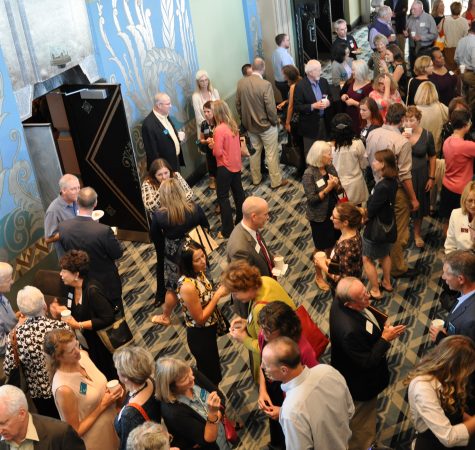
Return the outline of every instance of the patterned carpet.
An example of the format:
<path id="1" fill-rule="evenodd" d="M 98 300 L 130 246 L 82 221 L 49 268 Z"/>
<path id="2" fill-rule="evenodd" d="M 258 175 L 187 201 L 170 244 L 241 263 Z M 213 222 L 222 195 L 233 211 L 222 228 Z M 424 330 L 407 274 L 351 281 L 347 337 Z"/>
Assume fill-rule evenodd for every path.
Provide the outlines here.
<path id="1" fill-rule="evenodd" d="M 413 435 L 407 415 L 406 388 L 403 384 L 404 377 L 428 346 L 428 327 L 432 319 L 439 316 L 438 306 L 439 280 L 442 264 L 439 250 L 443 241 L 439 222 L 429 218 L 423 222 L 427 246 L 423 251 L 412 246 L 407 251 L 408 261 L 420 269 L 422 275 L 413 281 L 397 280 L 395 295 L 386 297 L 378 306 L 388 313 L 392 323 L 403 323 L 407 325 L 407 333 L 392 345 L 388 356 L 391 370 L 391 386 L 380 396 L 378 434 L 380 443 L 395 449 L 407 449 Z M 285 174 L 292 181 L 289 185 L 276 191 L 270 189 L 268 178 L 260 186 L 254 187 L 250 182 L 250 174 L 246 167 L 243 173 L 243 183 L 247 194 L 261 196 L 269 202 L 271 215 L 265 234 L 266 239 L 274 252 L 283 255 L 290 268 L 287 274 L 280 281 L 297 304 L 304 304 L 311 315 L 324 332 L 328 334 L 328 318 L 331 296 L 320 292 L 313 283 L 314 272 L 310 262 L 312 246 L 310 229 L 304 215 L 304 200 L 302 184 L 293 177 L 293 169 L 285 168 Z M 126 241 L 126 252 L 120 263 L 120 271 L 123 281 L 127 316 L 138 343 L 150 349 L 156 357 L 167 354 L 187 359 L 193 359 L 187 348 L 185 330 L 179 309 L 174 312 L 172 326 L 168 328 L 153 325 L 149 320 L 152 313 L 157 313 L 152 305 L 155 288 L 154 266 L 156 262 L 153 245 Z M 239 418 L 245 425 L 240 434 L 241 441 L 237 448 L 250 450 L 262 448 L 268 441 L 267 421 L 257 409 L 257 389 L 253 384 L 248 366 L 248 356 L 241 346 L 224 337 L 218 338 L 224 378 L 221 388 L 228 398 L 229 413 Z M 194 189 L 198 202 L 204 208 L 215 234 L 219 228 L 219 217 L 213 214 L 215 193 L 207 187 L 207 180 L 203 179 Z M 218 280 L 222 266 L 225 262 L 225 243 L 211 256 L 211 272 L 214 280 Z M 225 301 L 221 306 L 229 319 L 232 315 L 229 303 Z M 329 362 L 328 349 L 321 361 Z"/>

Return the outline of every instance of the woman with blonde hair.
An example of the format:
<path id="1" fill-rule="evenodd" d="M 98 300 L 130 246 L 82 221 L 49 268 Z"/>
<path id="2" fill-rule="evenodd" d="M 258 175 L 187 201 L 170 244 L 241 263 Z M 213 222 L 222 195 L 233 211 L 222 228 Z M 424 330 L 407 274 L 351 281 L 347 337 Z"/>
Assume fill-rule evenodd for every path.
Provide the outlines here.
<path id="1" fill-rule="evenodd" d="M 390 74 L 381 73 L 373 79 L 373 91 L 370 92 L 369 97 L 376 101 L 383 120 L 385 120 L 387 111 L 390 105 L 394 103 L 402 103 L 401 95 L 398 90 L 398 85 Z"/>
<path id="2" fill-rule="evenodd" d="M 118 350 L 113 354 L 113 358 L 120 382 L 125 387 L 127 394 L 122 407 L 114 422 L 114 426 L 120 441 L 119 450 L 126 450 L 127 440 L 131 431 L 147 421 L 152 420 L 159 423 L 161 419 L 160 405 L 159 401 L 155 398 L 155 387 L 153 379 L 154 373 L 154 359 L 151 353 L 147 350 L 138 346 L 127 346 Z"/>
<path id="3" fill-rule="evenodd" d="M 381 73 L 383 68 L 382 63 L 384 62 L 385 56 L 389 42 L 385 35 L 377 34 L 374 38 L 374 45 L 375 49 L 373 53 L 368 61 L 368 65 L 369 69 L 373 71 L 373 79 L 377 77 Z"/>
<path id="4" fill-rule="evenodd" d="M 197 204 L 186 199 L 185 193 L 177 179 L 172 178 L 162 182 L 159 190 L 161 203 L 161 208 L 153 214 L 151 229 L 152 238 L 154 242 L 164 237 L 165 241 L 164 260 L 164 273 L 166 293 L 163 314 L 152 317 L 152 322 L 163 325 L 169 325 L 171 313 L 177 302 L 176 288 L 179 276 L 178 263 L 179 255 L 189 231 L 199 225 L 208 229 L 209 223 L 201 207 Z"/>
<path id="5" fill-rule="evenodd" d="M 116 415 L 115 404 L 122 396 L 124 390 L 120 387 L 112 392 L 106 387 L 107 379 L 99 370 L 90 359 L 87 352 L 80 349 L 76 336 L 71 330 L 52 330 L 45 337 L 43 347 L 46 354 L 49 358 L 53 394 L 61 419 L 71 425 L 84 441 L 87 450 L 117 450 L 119 443 L 113 424 Z"/>
<path id="6" fill-rule="evenodd" d="M 419 87 L 424 81 L 428 81 L 430 76 L 433 72 L 434 66 L 432 60 L 430 56 L 423 55 L 423 56 L 418 57 L 415 61 L 413 69 L 415 77 L 410 78 L 407 87 L 406 94 L 406 105 L 414 105 L 414 98 Z"/>
<path id="7" fill-rule="evenodd" d="M 217 196 L 220 209 L 222 228 L 222 237 L 229 238 L 235 224 L 239 223 L 242 219 L 242 207 L 245 197 L 241 179 L 241 171 L 242 167 L 241 156 L 239 129 L 226 102 L 219 100 L 215 100 L 212 105 L 212 109 L 216 126 L 214 130 L 214 143 L 212 149 L 217 162 L 217 173 L 216 177 L 217 185 Z M 230 189 L 234 200 L 236 216 L 233 224 L 232 210 L 229 199 L 229 193 Z"/>
<path id="8" fill-rule="evenodd" d="M 475 370 L 475 345 L 469 337 L 458 335 L 454 335 L 445 338 L 420 361 L 412 372 L 410 372 L 406 380 L 409 385 L 408 397 L 412 420 L 417 434 L 415 445 L 415 450 L 436 450 L 454 447 L 461 448 L 474 448 L 469 443 L 470 438 L 475 432 L 475 417 L 467 414 L 467 403 L 470 390 L 470 380 Z"/>

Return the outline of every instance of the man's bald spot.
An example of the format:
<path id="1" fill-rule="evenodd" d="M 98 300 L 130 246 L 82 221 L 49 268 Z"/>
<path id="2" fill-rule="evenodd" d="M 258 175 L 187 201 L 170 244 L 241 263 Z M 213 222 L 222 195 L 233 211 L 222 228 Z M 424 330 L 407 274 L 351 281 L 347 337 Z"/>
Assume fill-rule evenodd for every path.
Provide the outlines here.
<path id="1" fill-rule="evenodd" d="M 253 214 L 258 213 L 268 207 L 267 201 L 259 197 L 251 196 L 247 197 L 242 206 L 243 217 L 249 218 Z"/>
<path id="2" fill-rule="evenodd" d="M 291 339 L 287 337 L 279 337 L 265 344 L 265 346 L 262 352 L 266 351 L 267 360 L 273 364 L 280 364 L 284 361 L 290 361 L 298 359 L 300 356 L 299 348 L 297 344 Z"/>
<path id="3" fill-rule="evenodd" d="M 154 98 L 155 102 L 155 104 L 167 103 L 170 101 L 170 97 L 165 93 L 162 93 L 160 92 L 156 94 Z"/>

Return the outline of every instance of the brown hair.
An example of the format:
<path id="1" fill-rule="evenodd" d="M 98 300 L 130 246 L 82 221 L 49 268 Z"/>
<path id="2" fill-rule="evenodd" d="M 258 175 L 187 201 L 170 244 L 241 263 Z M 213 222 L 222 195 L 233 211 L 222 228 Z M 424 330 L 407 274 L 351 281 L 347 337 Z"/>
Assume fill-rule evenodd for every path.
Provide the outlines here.
<path id="1" fill-rule="evenodd" d="M 270 332 L 279 331 L 279 336 L 286 336 L 298 343 L 300 339 L 302 331 L 301 323 L 295 311 L 287 304 L 281 301 L 273 301 L 264 306 L 259 313 L 258 318 L 258 323 L 260 327 L 269 330 Z"/>
<path id="2" fill-rule="evenodd" d="M 452 2 L 450 5 L 450 10 L 452 15 L 457 16 L 461 14 L 462 10 L 462 4 L 459 2 Z"/>
<path id="3" fill-rule="evenodd" d="M 79 250 L 69 250 L 60 260 L 60 265 L 61 269 L 67 270 L 73 273 L 79 273 L 80 278 L 84 278 L 88 274 L 89 270 L 89 265 L 90 259 L 88 255 L 85 251 Z"/>
<path id="4" fill-rule="evenodd" d="M 231 262 L 223 272 L 221 276 L 221 283 L 227 288 L 229 292 L 243 292 L 252 289 L 259 289 L 262 285 L 261 275 L 258 268 L 250 265 L 246 260 L 239 260 L 237 261 Z"/>
<path id="5" fill-rule="evenodd" d="M 160 184 L 156 178 L 155 176 L 156 172 L 162 169 L 162 168 L 166 168 L 169 170 L 170 174 L 170 178 L 174 178 L 174 172 L 170 164 L 165 159 L 161 158 L 156 158 L 151 164 L 148 171 L 147 177 L 146 179 L 152 184 L 156 186 L 159 186 Z"/>
<path id="6" fill-rule="evenodd" d="M 212 104 L 212 110 L 215 122 L 218 126 L 222 123 L 226 124 L 229 128 L 234 136 L 239 135 L 239 128 L 226 102 L 222 100 L 215 100 Z"/>
<path id="7" fill-rule="evenodd" d="M 289 64 L 282 67 L 282 72 L 287 79 L 290 85 L 297 83 L 301 78 L 298 68 L 293 65 Z"/>
<path id="8" fill-rule="evenodd" d="M 372 125 L 381 126 L 383 125 L 383 119 L 379 110 L 377 103 L 373 98 L 369 97 L 364 97 L 360 102 L 360 106 L 365 104 L 368 108 L 371 114 L 371 121 Z"/>
<path id="9" fill-rule="evenodd" d="M 381 172 L 381 176 L 385 178 L 395 178 L 398 176 L 398 172 L 395 155 L 392 151 L 388 149 L 384 149 L 376 152 L 374 156 L 377 161 L 384 164 L 384 166 Z"/>
<path id="10" fill-rule="evenodd" d="M 51 380 L 60 366 L 59 359 L 62 355 L 64 351 L 64 345 L 76 340 L 76 335 L 71 330 L 65 329 L 54 329 L 45 335 L 43 345 L 43 349 L 47 357 L 47 362 L 50 378 Z"/>
<path id="11" fill-rule="evenodd" d="M 359 229 L 362 224 L 362 218 L 363 218 L 361 210 L 353 204 L 349 202 L 343 203 L 338 203 L 335 208 L 340 216 L 339 218 L 341 222 L 348 221 L 348 226 L 352 229 Z"/>
<path id="12" fill-rule="evenodd" d="M 416 106 L 412 105 L 407 107 L 405 116 L 408 117 L 415 117 L 416 119 L 416 120 L 420 121 L 422 117 L 422 113 Z"/>

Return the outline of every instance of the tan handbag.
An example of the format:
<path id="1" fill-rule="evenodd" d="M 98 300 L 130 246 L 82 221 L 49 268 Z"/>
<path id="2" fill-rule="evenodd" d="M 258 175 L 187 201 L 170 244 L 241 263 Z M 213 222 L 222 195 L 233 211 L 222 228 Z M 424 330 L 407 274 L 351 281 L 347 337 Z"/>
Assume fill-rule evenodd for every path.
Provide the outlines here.
<path id="1" fill-rule="evenodd" d="M 188 233 L 189 238 L 198 243 L 203 247 L 205 252 L 206 256 L 209 256 L 211 252 L 218 248 L 219 246 L 215 240 L 211 236 L 200 224 L 194 228 Z"/>

